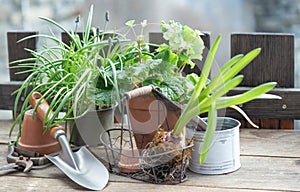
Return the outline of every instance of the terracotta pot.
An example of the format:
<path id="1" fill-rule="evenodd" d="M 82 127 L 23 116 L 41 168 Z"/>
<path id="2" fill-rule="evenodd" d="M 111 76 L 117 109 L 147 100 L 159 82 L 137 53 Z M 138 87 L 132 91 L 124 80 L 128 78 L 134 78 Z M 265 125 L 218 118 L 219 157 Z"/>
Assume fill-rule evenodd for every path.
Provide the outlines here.
<path id="1" fill-rule="evenodd" d="M 127 173 L 134 173 L 140 171 L 140 165 L 139 160 L 140 156 L 139 152 L 137 148 L 130 149 L 128 148 L 123 148 L 121 154 L 120 159 L 118 163 L 118 167 L 120 172 Z"/>
<path id="2" fill-rule="evenodd" d="M 60 144 L 51 136 L 50 131 L 51 130 L 44 131 L 42 121 L 35 114 L 33 118 L 33 110 L 29 110 L 25 112 L 23 121 L 22 126 L 21 138 L 20 139 L 18 143 L 18 147 L 25 150 L 37 152 L 41 157 L 45 154 L 50 154 L 61 150 Z"/>
<path id="3" fill-rule="evenodd" d="M 161 101 L 157 100 L 154 96 L 148 95 L 144 95 L 142 96 L 136 97 L 129 100 L 129 119 L 131 127 L 134 133 L 134 135 L 138 149 L 144 149 L 149 142 L 151 142 L 158 128 L 162 128 L 166 131 L 169 131 L 173 129 L 180 115 L 180 111 L 175 112 L 168 109 Z"/>

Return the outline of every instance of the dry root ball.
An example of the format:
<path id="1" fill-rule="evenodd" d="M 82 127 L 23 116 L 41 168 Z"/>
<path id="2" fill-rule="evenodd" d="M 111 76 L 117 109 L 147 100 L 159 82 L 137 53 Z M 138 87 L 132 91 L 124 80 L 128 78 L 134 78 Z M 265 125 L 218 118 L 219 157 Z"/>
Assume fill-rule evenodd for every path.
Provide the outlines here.
<path id="1" fill-rule="evenodd" d="M 184 181 L 186 178 L 185 170 L 188 165 L 190 156 L 191 149 L 189 148 L 183 150 L 182 145 L 179 141 L 170 134 L 169 133 L 165 133 L 163 129 L 159 129 L 154 138 L 152 143 L 149 144 L 149 147 L 142 152 L 142 156 L 140 164 L 142 169 L 149 177 L 149 179 L 156 183 L 176 183 Z"/>

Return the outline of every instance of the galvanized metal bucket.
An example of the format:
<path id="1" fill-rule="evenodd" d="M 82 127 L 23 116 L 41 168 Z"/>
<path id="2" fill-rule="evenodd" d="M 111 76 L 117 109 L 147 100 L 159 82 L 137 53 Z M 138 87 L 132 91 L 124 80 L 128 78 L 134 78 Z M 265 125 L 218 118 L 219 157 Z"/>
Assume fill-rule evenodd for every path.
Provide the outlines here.
<path id="1" fill-rule="evenodd" d="M 240 151 L 239 132 L 240 122 L 235 119 L 227 117 L 218 117 L 217 122 L 217 129 L 214 137 L 213 142 L 210 148 L 205 162 L 200 165 L 199 158 L 200 158 L 201 150 L 205 134 L 205 131 L 196 131 L 194 135 L 194 149 L 191 154 L 192 157 L 189 164 L 189 169 L 194 172 L 202 174 L 223 174 L 231 172 L 238 170 L 241 166 L 240 159 Z M 208 119 L 203 119 L 206 121 Z"/>

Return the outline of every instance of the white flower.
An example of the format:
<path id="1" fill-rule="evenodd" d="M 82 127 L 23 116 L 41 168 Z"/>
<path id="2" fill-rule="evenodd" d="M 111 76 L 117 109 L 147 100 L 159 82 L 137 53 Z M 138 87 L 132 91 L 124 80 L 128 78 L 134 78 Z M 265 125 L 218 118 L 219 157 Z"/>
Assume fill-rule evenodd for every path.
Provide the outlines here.
<path id="1" fill-rule="evenodd" d="M 194 30 L 187 26 L 183 26 L 179 23 L 172 20 L 167 23 L 166 24 L 163 20 L 161 24 L 161 29 L 163 33 L 163 37 L 164 39 L 169 41 L 169 45 L 172 50 L 175 51 L 181 51 L 186 50 L 186 55 L 192 59 L 197 59 L 202 60 L 202 55 L 204 47 L 204 43 L 200 36 L 200 35 L 204 35 L 198 30 Z"/>
<path id="2" fill-rule="evenodd" d="M 141 23 L 142 28 L 145 28 L 147 25 L 147 20 L 143 20 Z"/>

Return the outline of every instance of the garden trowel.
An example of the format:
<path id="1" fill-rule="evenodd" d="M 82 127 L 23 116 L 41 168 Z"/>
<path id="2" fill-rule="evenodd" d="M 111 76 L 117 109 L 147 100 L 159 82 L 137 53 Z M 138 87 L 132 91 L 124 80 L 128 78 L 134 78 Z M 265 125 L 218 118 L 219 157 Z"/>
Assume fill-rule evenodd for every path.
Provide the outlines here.
<path id="1" fill-rule="evenodd" d="M 51 128 L 51 134 L 60 144 L 62 149 L 60 153 L 51 155 L 44 155 L 71 179 L 78 184 L 86 188 L 93 190 L 100 190 L 104 188 L 107 184 L 109 178 L 109 174 L 105 166 L 84 146 L 80 147 L 80 149 L 74 152 L 71 149 L 65 134 L 64 127 L 59 126 Z M 36 113 L 39 119 L 43 122 L 46 117 L 46 113 L 49 108 L 48 103 L 43 98 L 41 94 L 35 91 L 31 96 L 29 102 L 34 109 L 37 104 L 39 105 L 36 109 Z"/>

